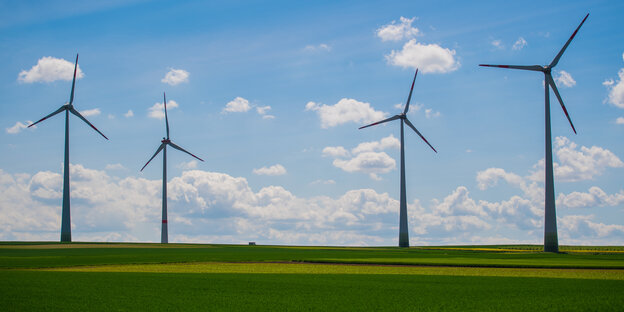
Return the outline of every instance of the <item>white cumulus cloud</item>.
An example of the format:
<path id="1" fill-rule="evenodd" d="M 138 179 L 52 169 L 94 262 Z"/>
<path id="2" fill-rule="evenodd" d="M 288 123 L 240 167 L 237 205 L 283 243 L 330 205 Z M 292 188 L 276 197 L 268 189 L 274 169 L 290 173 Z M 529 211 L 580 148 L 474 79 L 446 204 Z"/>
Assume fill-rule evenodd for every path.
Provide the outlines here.
<path id="1" fill-rule="evenodd" d="M 273 176 L 284 175 L 288 172 L 287 171 L 281 164 L 278 164 L 267 167 L 262 167 L 257 169 L 253 169 L 253 173 L 257 175 L 264 175 Z"/>
<path id="2" fill-rule="evenodd" d="M 618 117 L 616 120 L 616 124 L 624 124 L 624 117 Z"/>
<path id="3" fill-rule="evenodd" d="M 611 79 L 602 83 L 608 88 L 609 92 L 606 101 L 611 104 L 619 108 L 624 108 L 624 67 L 618 71 L 618 79 L 619 80 L 615 81 Z"/>
<path id="4" fill-rule="evenodd" d="M 74 63 L 61 59 L 49 56 L 47 57 L 43 57 L 28 71 L 24 70 L 18 74 L 18 81 L 26 83 L 43 82 L 52 82 L 58 80 L 63 80 L 70 81 L 73 79 Z M 84 78 L 84 75 L 78 64 L 76 79 Z"/>
<path id="5" fill-rule="evenodd" d="M 186 83 L 189 81 L 189 77 L 190 75 L 188 71 L 180 69 L 175 69 L 171 68 L 169 72 L 167 72 L 165 76 L 161 81 L 162 82 L 173 86 L 182 83 Z"/>
<path id="6" fill-rule="evenodd" d="M 257 106 L 256 108 L 256 112 L 260 115 L 261 115 L 263 119 L 273 119 L 276 117 L 273 115 L 267 114 L 268 111 L 271 110 L 271 106 Z"/>
<path id="7" fill-rule="evenodd" d="M 569 233 L 574 233 L 576 237 L 585 238 L 591 238 L 620 237 L 624 234 L 624 225 L 599 223 L 592 221 L 594 215 L 573 215 L 560 218 L 558 222 L 563 230 Z"/>
<path id="8" fill-rule="evenodd" d="M 151 106 L 148 110 L 148 117 L 157 119 L 161 119 L 161 120 L 165 118 L 164 107 L 164 103 L 160 103 L 158 102 Z M 178 104 L 176 101 L 172 100 L 168 100 L 167 103 L 167 107 L 168 111 L 169 111 L 180 106 Z"/>
<path id="9" fill-rule="evenodd" d="M 409 18 L 401 17 L 399 23 L 393 21 L 389 24 L 383 26 L 376 30 L 376 35 L 383 41 L 398 41 L 404 39 L 411 38 L 419 35 L 419 30 L 411 25 L 416 18 L 407 19 Z"/>
<path id="10" fill-rule="evenodd" d="M 528 43 L 527 42 L 523 37 L 519 37 L 513 45 L 512 48 L 514 50 L 520 50 L 525 47 Z"/>
<path id="11" fill-rule="evenodd" d="M 350 153 L 344 147 L 340 146 L 333 147 L 331 146 L 329 147 L 325 147 L 322 152 L 323 157 L 333 157 L 335 158 L 340 157 L 345 158 L 350 156 Z"/>
<path id="12" fill-rule="evenodd" d="M 323 51 L 328 52 L 332 49 L 330 45 L 323 43 L 316 45 L 308 45 L 304 47 L 304 51 L 310 52 Z"/>
<path id="13" fill-rule="evenodd" d="M 270 109 L 271 111 L 271 106 L 263 106 L 261 107 L 256 107 L 256 109 L 257 113 L 261 115 L 265 115 Z"/>
<path id="14" fill-rule="evenodd" d="M 185 170 L 196 169 L 198 165 L 198 162 L 195 160 L 191 160 L 187 162 L 182 162 L 177 165 L 176 167 L 180 169 Z"/>
<path id="15" fill-rule="evenodd" d="M 435 211 L 442 215 L 475 215 L 483 217 L 487 216 L 487 214 L 483 207 L 477 204 L 477 202 L 470 198 L 468 189 L 463 186 L 459 186 L 453 193 L 449 195 L 442 201 L 434 201 Z"/>
<path id="16" fill-rule="evenodd" d="M 409 67 L 414 68 L 418 68 L 423 73 L 444 73 L 451 72 L 459 68 L 459 63 L 455 58 L 456 51 L 444 48 L 436 44 L 424 44 L 417 42 L 414 38 L 406 43 L 400 51 L 393 50 L 390 54 L 386 55 L 386 59 L 389 64 L 405 68 Z"/>
<path id="17" fill-rule="evenodd" d="M 332 185 L 336 184 L 335 180 L 330 179 L 326 180 L 323 180 L 319 179 L 309 183 L 312 185 L 322 184 L 325 185 Z"/>
<path id="18" fill-rule="evenodd" d="M 97 108 L 93 109 L 80 111 L 81 114 L 86 117 L 91 116 L 96 116 L 100 114 L 101 112 L 99 108 Z"/>
<path id="19" fill-rule="evenodd" d="M 6 127 L 6 132 L 10 134 L 15 134 L 19 133 L 23 130 L 28 128 L 28 125 L 31 125 L 33 122 L 29 120 L 24 123 L 18 121 L 14 126 L 7 128 Z M 34 126 L 30 128 L 35 128 L 38 126 Z"/>
<path id="20" fill-rule="evenodd" d="M 372 179 L 380 179 L 376 174 L 386 173 L 396 168 L 396 161 L 384 152 L 363 152 L 350 159 L 345 160 L 343 159 L 336 159 L 333 161 L 333 165 L 347 172 L 360 172 L 369 174 Z"/>
<path id="21" fill-rule="evenodd" d="M 425 109 L 425 115 L 427 119 L 435 118 L 440 117 L 441 113 L 438 111 L 434 111 L 434 110 L 430 108 L 426 108 L 428 109 Z"/>
<path id="22" fill-rule="evenodd" d="M 381 180 L 378 174 L 386 173 L 396 168 L 396 161 L 382 150 L 389 149 L 396 149 L 400 148 L 400 142 L 392 134 L 387 137 L 383 138 L 379 141 L 363 142 L 359 144 L 350 151 L 341 146 L 335 146 L 325 147 L 322 152 L 323 157 L 330 157 L 334 158 L 333 165 L 347 172 L 357 172 L 369 174 L 370 177 L 375 180 Z"/>
<path id="23" fill-rule="evenodd" d="M 573 192 L 566 195 L 562 193 L 557 198 L 557 205 L 561 205 L 570 208 L 591 208 L 607 206 L 615 206 L 624 203 L 624 190 L 615 194 L 609 195 L 600 188 L 593 185 L 587 192 Z"/>
<path id="24" fill-rule="evenodd" d="M 360 124 L 369 123 L 385 119 L 386 113 L 374 110 L 369 103 L 358 101 L 354 99 L 344 98 L 337 103 L 332 105 L 319 104 L 311 101 L 306 104 L 305 109 L 307 111 L 316 111 L 321 121 L 321 127 L 326 129 L 351 122 Z"/>
<path id="25" fill-rule="evenodd" d="M 132 110 L 127 110 L 129 111 L 125 113 L 124 116 L 125 117 L 127 118 L 135 116 L 134 115 L 134 114 Z"/>
<path id="26" fill-rule="evenodd" d="M 572 86 L 576 85 L 576 81 L 573 78 L 568 72 L 561 70 L 560 72 L 559 70 L 559 75 L 555 77 L 555 81 L 560 84 L 562 84 L 566 87 L 574 87 Z"/>
<path id="27" fill-rule="evenodd" d="M 504 49 L 504 47 L 501 40 L 496 39 L 491 41 L 491 45 L 498 49 Z"/>
<path id="28" fill-rule="evenodd" d="M 381 151 L 385 149 L 391 148 L 398 149 L 400 148 L 400 141 L 391 134 L 387 137 L 383 138 L 379 141 L 363 142 L 359 144 L 350 151 L 354 154 L 357 154 L 365 152 Z"/>
<path id="29" fill-rule="evenodd" d="M 119 163 L 115 163 L 117 164 L 107 164 L 105 167 L 106 170 L 120 170 L 125 169 L 125 167 Z"/>
<path id="30" fill-rule="evenodd" d="M 247 112 L 251 109 L 251 107 L 248 100 L 241 97 L 236 97 L 235 99 L 227 103 L 225 107 L 223 108 L 222 113 Z"/>
<path id="31" fill-rule="evenodd" d="M 518 186 L 522 185 L 523 181 L 522 177 L 513 173 L 507 172 L 501 168 L 488 168 L 488 169 L 478 172 L 476 178 L 478 185 L 479 189 L 484 190 L 490 187 L 496 186 L 499 180 L 502 179 L 506 181 L 507 183 Z"/>
<path id="32" fill-rule="evenodd" d="M 582 145 L 579 149 L 577 144 L 564 137 L 555 137 L 553 147 L 558 160 L 553 165 L 555 180 L 569 182 L 591 180 L 600 175 L 608 168 L 619 168 L 624 167 L 624 163 L 612 152 L 606 149 L 596 146 L 588 147 Z M 535 181 L 543 181 L 544 177 L 544 160 L 542 159 L 534 167 L 536 169 L 530 177 Z"/>

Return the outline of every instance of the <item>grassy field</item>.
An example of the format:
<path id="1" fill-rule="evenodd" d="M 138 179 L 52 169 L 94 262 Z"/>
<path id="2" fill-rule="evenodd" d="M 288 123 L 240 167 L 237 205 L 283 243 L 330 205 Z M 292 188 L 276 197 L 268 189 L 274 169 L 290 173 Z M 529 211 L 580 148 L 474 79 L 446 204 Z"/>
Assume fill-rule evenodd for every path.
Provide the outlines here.
<path id="1" fill-rule="evenodd" d="M 34 268 L 118 264 L 196 262 L 302 262 L 380 264 L 409 265 L 494 267 L 575 268 L 603 268 L 624 269 L 624 247 L 594 247 L 580 251 L 557 254 L 534 251 L 534 246 L 504 246 L 420 247 L 411 248 L 379 247 L 358 248 L 354 247 L 300 247 L 278 246 L 214 245 L 186 244 L 113 244 L 75 243 L 69 244 L 49 243 L 43 244 L 32 243 L 20 244 L 0 243 L 0 268 Z"/>
<path id="2" fill-rule="evenodd" d="M 564 247 L 566 253 L 552 254 L 537 252 L 535 246 L 445 246 L 408 248 L 352 248 L 173 244 L 116 244 L 0 243 L 0 311 L 51 310 L 176 310 L 328 311 L 372 310 L 381 311 L 521 311 L 541 309 L 551 311 L 621 310 L 624 305 L 624 247 Z"/>

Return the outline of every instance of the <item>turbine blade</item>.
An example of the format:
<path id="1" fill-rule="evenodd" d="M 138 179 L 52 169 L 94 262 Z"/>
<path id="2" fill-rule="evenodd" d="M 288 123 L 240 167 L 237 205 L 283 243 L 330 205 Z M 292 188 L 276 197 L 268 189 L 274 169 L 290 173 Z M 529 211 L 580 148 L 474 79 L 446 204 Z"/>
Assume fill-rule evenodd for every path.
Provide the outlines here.
<path id="1" fill-rule="evenodd" d="M 169 144 L 174 148 L 181 151 L 186 153 L 199 160 L 203 162 L 203 160 L 202 159 L 187 151 L 172 142 L 167 143 Z"/>
<path id="2" fill-rule="evenodd" d="M 81 119 L 90 126 L 101 135 L 106 139 L 108 140 L 108 138 L 94 126 L 83 116 L 77 111 L 73 108 L 69 108 L 70 112 L 76 116 Z"/>
<path id="3" fill-rule="evenodd" d="M 551 68 L 555 67 L 558 63 L 558 62 L 562 55 L 581 27 L 588 17 L 590 13 L 588 13 L 576 29 L 571 36 L 557 55 L 553 60 L 549 66 Z"/>
<path id="4" fill-rule="evenodd" d="M 155 153 L 141 169 L 140 171 L 144 171 L 143 170 L 153 159 L 165 146 L 166 143 L 161 143 L 161 144 Z"/>
<path id="5" fill-rule="evenodd" d="M 403 114 L 407 114 L 409 107 L 409 106 L 411 99 L 413 90 L 416 77 L 418 72 L 418 68 L 417 68 L 415 73 L 411 87 L 409 94 L 408 99 L 406 103 L 405 110 L 404 108 Z"/>
<path id="6" fill-rule="evenodd" d="M 511 69 L 529 70 L 532 71 L 543 71 L 544 69 L 542 66 L 538 65 L 530 65 L 526 66 L 522 65 L 497 65 L 483 64 L 479 64 L 479 66 L 488 67 L 493 67 Z"/>
<path id="7" fill-rule="evenodd" d="M 33 123 L 27 127 L 31 127 L 59 113 L 67 109 L 67 106 L 64 105 L 52 113 L 46 116 L 34 123 Z"/>
<path id="8" fill-rule="evenodd" d="M 399 115 L 395 115 L 395 116 L 385 119 L 381 121 L 376 122 L 365 126 L 360 127 L 359 129 L 367 128 L 368 127 L 383 123 L 394 120 L 401 118 Z"/>
<path id="9" fill-rule="evenodd" d="M 78 53 L 76 59 L 75 63 L 75 67 L 73 77 L 72 87 L 71 92 L 69 104 L 71 105 L 73 103 L 75 84 L 76 80 L 77 68 L 78 58 L 79 54 Z"/>
<path id="10" fill-rule="evenodd" d="M 566 108 L 559 93 L 554 81 L 551 75 L 545 75 L 546 77 L 547 82 L 551 87 L 555 94 L 567 118 L 575 134 L 577 133 L 573 124 Z"/>
<path id="11" fill-rule="evenodd" d="M 404 120 L 406 124 L 416 132 L 433 151 L 437 153 L 437 151 L 427 140 L 414 126 L 406 117 Z"/>
<path id="12" fill-rule="evenodd" d="M 166 129 L 167 139 L 169 139 L 169 127 L 167 114 L 166 101 L 166 94 L 167 93 L 163 92 L 164 100 L 164 108 L 166 123 Z"/>

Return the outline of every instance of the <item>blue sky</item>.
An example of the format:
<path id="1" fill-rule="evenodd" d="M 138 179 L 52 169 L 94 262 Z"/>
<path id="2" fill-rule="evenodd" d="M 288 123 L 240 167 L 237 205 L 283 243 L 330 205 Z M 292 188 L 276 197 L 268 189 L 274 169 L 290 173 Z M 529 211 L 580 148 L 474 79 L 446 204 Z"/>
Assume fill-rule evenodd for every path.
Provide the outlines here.
<path id="1" fill-rule="evenodd" d="M 585 15 L 589 17 L 552 73 L 578 132 L 575 136 L 551 92 L 551 106 L 556 196 L 560 244 L 624 244 L 624 44 L 624 35 L 618 27 L 624 14 L 624 4 L 619 1 L 524 1 L 516 3 L 446 1 L 442 2 L 336 1 L 295 2 L 235 1 L 205 3 L 201 1 L 22 1 L 0 3 L 0 90 L 4 96 L 0 114 L 0 240 L 59 240 L 60 226 L 64 119 L 60 114 L 30 129 L 23 128 L 68 102 L 74 58 L 78 52 L 81 77 L 76 84 L 75 107 L 111 140 L 107 141 L 76 118 L 70 119 L 70 149 L 73 239 L 79 241 L 160 241 L 161 155 L 142 172 L 138 171 L 158 147 L 165 131 L 161 110 L 163 92 L 167 92 L 172 140 L 205 160 L 201 163 L 172 149 L 168 154 L 170 242 L 190 242 L 328 245 L 396 245 L 398 233 L 399 157 L 399 124 L 394 123 L 358 130 L 360 126 L 400 112 L 406 100 L 415 67 L 419 68 L 409 118 L 439 152 L 434 154 L 415 133 L 406 132 L 407 190 L 411 245 L 440 244 L 542 243 L 543 203 L 544 107 L 543 77 L 539 73 L 477 67 L 480 63 L 529 65 L 550 63 Z"/>

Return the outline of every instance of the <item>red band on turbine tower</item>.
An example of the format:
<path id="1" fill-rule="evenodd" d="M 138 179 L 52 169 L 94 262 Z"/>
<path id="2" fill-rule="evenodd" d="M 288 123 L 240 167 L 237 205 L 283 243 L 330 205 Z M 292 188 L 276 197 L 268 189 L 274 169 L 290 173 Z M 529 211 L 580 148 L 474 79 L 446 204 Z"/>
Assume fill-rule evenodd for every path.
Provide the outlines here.
<path id="1" fill-rule="evenodd" d="M 167 220 L 162 220 L 162 223 L 167 223 Z"/>

